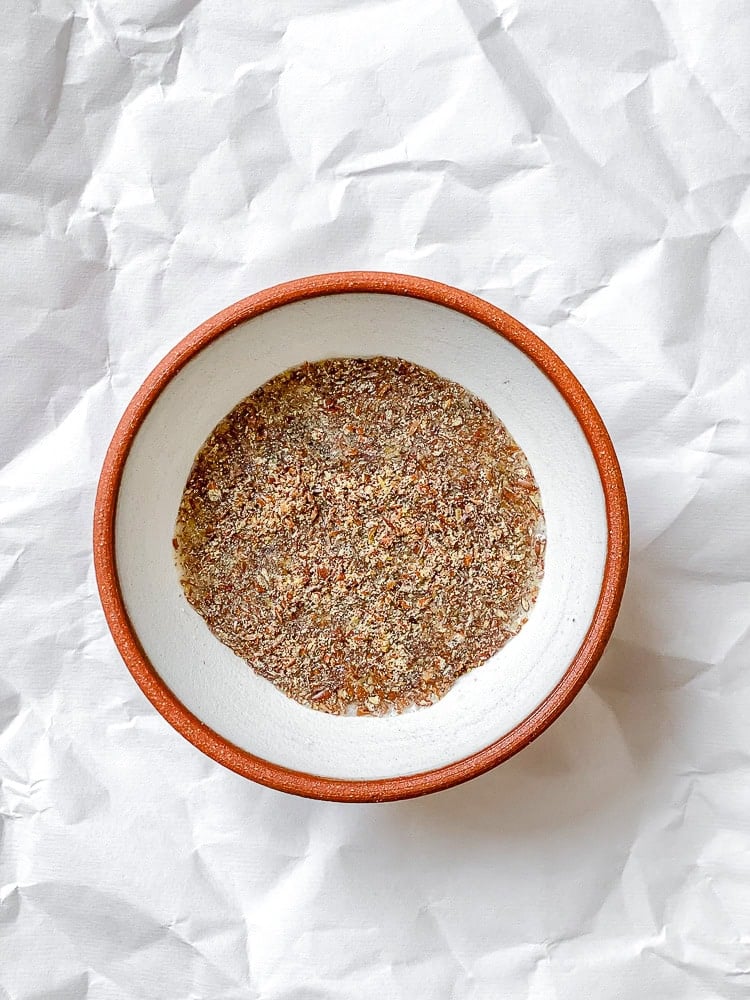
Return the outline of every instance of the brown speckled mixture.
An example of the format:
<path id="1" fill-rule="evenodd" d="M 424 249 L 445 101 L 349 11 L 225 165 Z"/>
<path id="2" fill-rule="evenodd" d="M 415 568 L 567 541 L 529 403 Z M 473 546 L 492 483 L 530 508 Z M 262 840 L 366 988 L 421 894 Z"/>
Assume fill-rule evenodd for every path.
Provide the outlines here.
<path id="1" fill-rule="evenodd" d="M 379 357 L 328 360 L 304 365 L 275 377 L 246 398 L 217 426 L 197 456 L 179 507 L 174 542 L 185 596 L 220 640 L 291 698 L 328 713 L 382 714 L 430 704 L 446 693 L 458 677 L 487 660 L 521 628 L 536 596 L 544 559 L 544 524 L 538 490 L 525 456 L 486 405 L 460 386 L 404 360 Z"/>

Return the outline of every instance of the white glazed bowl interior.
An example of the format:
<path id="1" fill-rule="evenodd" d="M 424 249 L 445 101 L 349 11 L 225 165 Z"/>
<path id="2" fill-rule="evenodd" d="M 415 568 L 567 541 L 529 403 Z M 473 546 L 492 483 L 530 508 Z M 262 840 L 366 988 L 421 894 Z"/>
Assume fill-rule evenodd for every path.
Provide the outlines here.
<path id="1" fill-rule="evenodd" d="M 286 768 L 329 778 L 356 780 L 390 778 L 436 769 L 464 758 L 494 743 L 526 718 L 562 679 L 590 626 L 601 590 L 608 536 L 603 489 L 591 448 L 561 393 L 522 351 L 476 320 L 439 304 L 385 293 L 350 293 L 322 296 L 278 307 L 229 330 L 200 351 L 164 388 L 136 434 L 125 465 L 116 508 L 115 538 L 117 570 L 124 604 L 145 653 L 172 693 L 198 718 L 226 740 L 256 756 Z M 239 401 L 272 376 L 299 363 L 335 356 L 382 355 L 403 357 L 458 382 L 486 401 L 525 451 L 540 487 L 547 525 L 548 544 L 543 584 L 527 625 L 488 662 L 461 678 L 445 697 L 429 708 L 386 717 L 338 717 L 301 707 L 259 676 L 214 637 L 183 596 L 173 556 L 172 535 L 180 498 L 195 455 L 214 426 Z"/>

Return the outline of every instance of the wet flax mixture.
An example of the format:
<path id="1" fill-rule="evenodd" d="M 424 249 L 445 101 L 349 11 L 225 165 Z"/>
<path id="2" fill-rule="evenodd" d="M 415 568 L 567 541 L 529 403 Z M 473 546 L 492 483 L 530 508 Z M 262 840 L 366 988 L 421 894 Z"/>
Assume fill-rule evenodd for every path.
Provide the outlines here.
<path id="1" fill-rule="evenodd" d="M 234 408 L 214 430 L 196 458 L 180 503 L 174 542 L 184 593 L 215 635 L 280 690 L 303 705 L 336 714 L 383 714 L 431 704 L 447 692 L 458 677 L 487 660 L 522 627 L 537 593 L 544 557 L 544 526 L 538 490 L 526 458 L 488 406 L 460 386 L 414 364 L 392 357 L 331 359 L 303 365 L 271 379 Z"/>

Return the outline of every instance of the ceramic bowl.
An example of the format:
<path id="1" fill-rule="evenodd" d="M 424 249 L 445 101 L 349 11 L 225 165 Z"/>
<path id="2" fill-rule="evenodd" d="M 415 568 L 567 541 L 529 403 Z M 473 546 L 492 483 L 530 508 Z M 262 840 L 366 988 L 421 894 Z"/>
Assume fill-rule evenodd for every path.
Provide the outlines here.
<path id="1" fill-rule="evenodd" d="M 449 286 L 418 278 L 385 273 L 351 272 L 300 279 L 253 295 L 209 319 L 174 348 L 140 387 L 117 428 L 104 463 L 95 509 L 95 566 L 104 612 L 124 660 L 142 690 L 169 723 L 203 752 L 242 775 L 280 790 L 330 800 L 382 801 L 427 793 L 464 781 L 504 761 L 538 736 L 567 706 L 590 675 L 611 633 L 622 595 L 627 568 L 628 530 L 626 498 L 614 449 L 599 414 L 578 382 L 552 350 L 514 319 L 484 301 Z M 526 453 L 541 490 L 548 536 L 545 571 L 539 597 L 523 629 L 485 664 L 462 677 L 445 697 L 429 708 L 385 717 L 341 717 L 310 710 L 285 697 L 217 640 L 183 596 L 173 556 L 172 535 L 178 504 L 195 455 L 213 427 L 237 402 L 274 375 L 299 363 L 334 356 L 400 356 L 456 381 L 486 401 Z"/>

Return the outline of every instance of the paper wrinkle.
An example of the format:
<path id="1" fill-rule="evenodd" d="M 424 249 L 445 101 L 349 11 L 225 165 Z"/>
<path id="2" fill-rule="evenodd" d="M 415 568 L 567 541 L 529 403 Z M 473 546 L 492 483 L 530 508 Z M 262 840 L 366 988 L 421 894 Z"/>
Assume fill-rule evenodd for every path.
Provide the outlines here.
<path id="1" fill-rule="evenodd" d="M 750 987 L 750 794 L 750 693 L 750 358 L 748 351 L 750 228 L 750 5 L 731 0 L 719 9 L 648 0 L 569 6 L 487 0 L 240 3 L 236 0 L 28 0 L 8 8 L 0 51 L 0 220 L 6 245 L 0 273 L 5 309 L 0 464 L 0 591 L 4 656 L 0 692 L 0 998 L 77 1000 L 404 997 L 713 1000 L 742 1000 Z M 351 806 L 294 799 L 245 781 L 199 754 L 154 711 L 122 665 L 102 616 L 91 561 L 91 521 L 97 478 L 111 433 L 132 393 L 167 350 L 207 316 L 257 289 L 300 275 L 350 267 L 419 273 L 479 293 L 531 326 L 576 372 L 608 424 L 624 470 L 632 518 L 632 571 L 614 638 L 589 684 L 551 730 L 499 770 L 441 795 L 390 805 Z"/>

